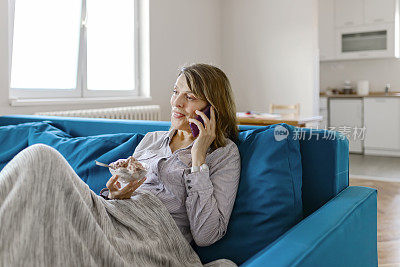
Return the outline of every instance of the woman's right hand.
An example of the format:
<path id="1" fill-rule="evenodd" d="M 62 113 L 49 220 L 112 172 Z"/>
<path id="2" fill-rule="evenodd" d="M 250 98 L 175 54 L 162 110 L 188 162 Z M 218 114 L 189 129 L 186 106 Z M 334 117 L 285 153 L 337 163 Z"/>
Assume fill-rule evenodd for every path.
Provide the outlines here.
<path id="1" fill-rule="evenodd" d="M 111 199 L 129 199 L 132 195 L 135 190 L 146 180 L 146 177 L 145 177 L 138 181 L 136 180 L 129 183 L 123 188 L 121 190 L 121 185 L 118 181 L 118 175 L 113 175 L 109 180 L 106 185 L 106 186 L 109 190 L 109 195 L 107 196 Z"/>

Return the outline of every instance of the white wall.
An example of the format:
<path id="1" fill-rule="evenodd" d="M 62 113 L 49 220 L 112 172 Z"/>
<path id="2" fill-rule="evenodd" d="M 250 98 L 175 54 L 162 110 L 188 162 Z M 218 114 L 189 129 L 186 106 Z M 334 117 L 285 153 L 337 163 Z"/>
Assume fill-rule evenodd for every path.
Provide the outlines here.
<path id="1" fill-rule="evenodd" d="M 177 79 L 178 67 L 186 63 L 194 63 L 199 62 L 216 64 L 217 65 L 221 64 L 221 29 L 220 14 L 221 10 L 220 1 L 212 0 L 179 0 L 181 1 L 150 0 L 150 27 L 151 31 L 150 40 L 150 51 L 151 83 L 150 85 L 152 98 L 162 107 L 163 115 L 163 120 L 170 120 L 170 99 L 173 85 Z"/>
<path id="2" fill-rule="evenodd" d="M 338 88 L 342 87 L 345 80 L 350 80 L 356 86 L 357 80 L 369 80 L 370 84 L 370 91 L 375 92 L 384 92 L 384 88 L 387 83 L 391 84 L 391 91 L 400 91 L 400 59 L 371 59 L 369 60 L 354 60 L 346 61 L 324 62 L 320 63 L 320 85 L 321 91 L 326 91 L 326 87 L 334 87 Z"/>
<path id="3" fill-rule="evenodd" d="M 8 93 L 9 75 L 8 71 L 9 65 L 8 67 L 9 62 L 8 37 L 8 1 L 0 1 L 0 115 L 11 113 L 7 109 L 8 105 L 7 103 L 8 97 Z"/>
<path id="4" fill-rule="evenodd" d="M 244 111 L 251 110 L 268 112 L 269 103 L 293 104 L 300 101 L 302 115 L 318 114 L 318 101 L 317 96 L 319 80 L 318 63 L 318 27 L 317 0 L 304 0 L 300 1 L 284 0 L 223 0 L 222 24 L 223 28 L 222 60 L 225 70 L 230 78 L 238 104 L 238 110 Z"/>
<path id="5" fill-rule="evenodd" d="M 210 0 L 150 0 L 150 7 L 150 92 L 153 99 L 151 102 L 136 102 L 132 105 L 138 105 L 157 104 L 162 106 L 162 120 L 170 120 L 170 106 L 169 102 L 171 87 L 175 81 L 178 67 L 186 63 L 201 62 L 220 64 L 221 59 L 220 14 L 221 10 L 220 1 Z M 109 107 L 131 105 L 127 103 L 91 104 L 59 105 L 47 106 L 11 107 L 8 102 L 8 49 L 7 44 L 8 40 L 7 27 L 7 1 L 0 2 L 0 115 L 11 114 L 31 114 L 38 111 Z"/>

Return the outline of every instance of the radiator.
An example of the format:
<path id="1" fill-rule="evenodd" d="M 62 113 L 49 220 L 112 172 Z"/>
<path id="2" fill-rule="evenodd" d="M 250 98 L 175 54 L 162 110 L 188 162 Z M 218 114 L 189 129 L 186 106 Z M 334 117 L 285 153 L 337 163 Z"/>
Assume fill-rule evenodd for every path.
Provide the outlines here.
<path id="1" fill-rule="evenodd" d="M 135 120 L 154 120 L 158 121 L 161 120 L 161 111 L 159 105 L 147 105 L 145 106 L 135 106 L 121 107 L 109 108 L 95 109 L 73 110 L 62 111 L 46 112 L 40 112 L 34 113 L 34 115 L 53 116 L 75 117 L 98 118 L 120 119 Z"/>

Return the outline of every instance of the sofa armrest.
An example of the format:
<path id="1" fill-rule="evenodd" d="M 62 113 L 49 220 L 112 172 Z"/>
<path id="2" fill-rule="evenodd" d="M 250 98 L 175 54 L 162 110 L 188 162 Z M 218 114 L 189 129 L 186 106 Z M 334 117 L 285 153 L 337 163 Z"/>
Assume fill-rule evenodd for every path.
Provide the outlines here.
<path id="1" fill-rule="evenodd" d="M 377 247 L 377 190 L 365 187 L 352 186 L 345 189 L 319 209 L 300 222 L 279 238 L 241 265 L 242 266 L 363 266 L 378 266 Z"/>

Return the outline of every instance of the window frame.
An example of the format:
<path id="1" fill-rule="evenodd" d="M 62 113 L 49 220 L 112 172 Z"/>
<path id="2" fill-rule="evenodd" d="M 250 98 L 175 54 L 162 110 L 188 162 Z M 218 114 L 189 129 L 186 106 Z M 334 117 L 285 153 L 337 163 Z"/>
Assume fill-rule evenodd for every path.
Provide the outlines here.
<path id="1" fill-rule="evenodd" d="M 140 79 L 139 75 L 140 71 L 140 42 L 139 38 L 140 34 L 140 11 L 139 0 L 134 0 L 134 41 L 133 45 L 134 53 L 134 70 L 135 88 L 132 90 L 87 90 L 87 40 L 87 29 L 85 24 L 85 20 L 88 19 L 86 8 L 86 0 L 81 0 L 81 18 L 79 34 L 79 44 L 77 74 L 76 85 L 76 89 L 41 89 L 19 88 L 11 88 L 11 75 L 12 59 L 15 6 L 15 0 L 10 0 L 9 3 L 9 59 L 9 99 L 41 99 L 64 98 L 73 98 L 80 99 L 102 97 L 139 97 Z"/>

